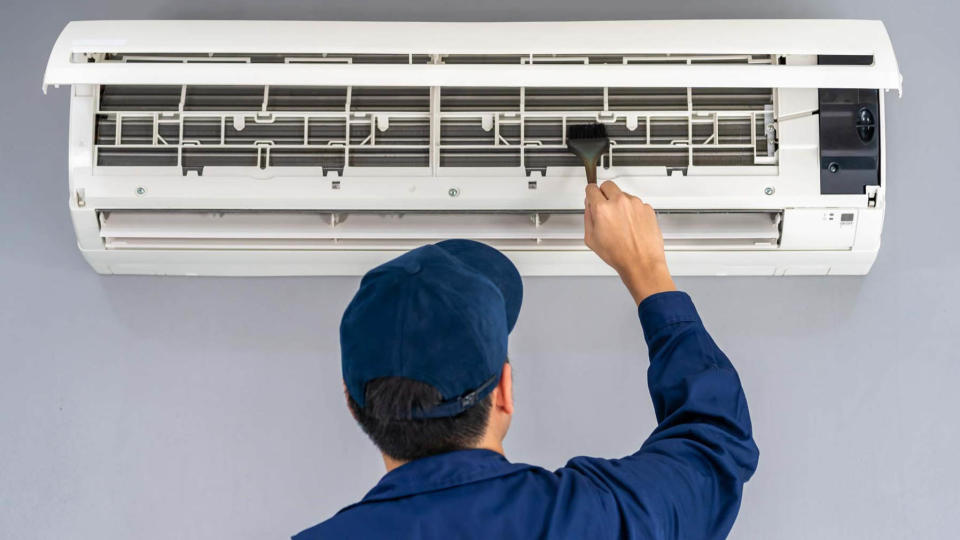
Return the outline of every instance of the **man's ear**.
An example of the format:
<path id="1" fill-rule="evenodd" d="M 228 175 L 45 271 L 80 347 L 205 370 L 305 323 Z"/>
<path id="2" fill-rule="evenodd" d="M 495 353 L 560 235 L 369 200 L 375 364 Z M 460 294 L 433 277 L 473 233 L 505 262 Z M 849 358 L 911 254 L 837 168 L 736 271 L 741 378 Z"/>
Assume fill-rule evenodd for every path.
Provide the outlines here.
<path id="1" fill-rule="evenodd" d="M 495 391 L 496 397 L 494 406 L 499 408 L 505 413 L 509 415 L 513 415 L 514 409 L 512 390 L 512 370 L 510 362 L 505 362 L 502 371 L 499 383 Z"/>

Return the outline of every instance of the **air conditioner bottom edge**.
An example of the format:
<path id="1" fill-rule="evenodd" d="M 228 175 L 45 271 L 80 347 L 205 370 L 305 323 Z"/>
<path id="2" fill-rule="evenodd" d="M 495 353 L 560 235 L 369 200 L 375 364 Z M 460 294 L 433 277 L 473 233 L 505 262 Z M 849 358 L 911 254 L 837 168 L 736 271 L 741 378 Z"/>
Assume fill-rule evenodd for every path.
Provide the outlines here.
<path id="1" fill-rule="evenodd" d="M 100 274 L 117 274 L 189 276 L 359 276 L 376 266 L 398 255 L 402 251 L 372 250 L 314 250 L 310 251 L 252 250 L 237 251 L 223 250 L 92 250 L 80 248 L 84 258 Z M 868 273 L 877 255 L 877 250 L 798 251 L 771 250 L 746 252 L 726 251 L 667 251 L 667 262 L 673 276 L 864 275 Z M 591 251 L 534 251 L 513 250 L 505 252 L 524 276 L 612 276 L 616 273 Z"/>

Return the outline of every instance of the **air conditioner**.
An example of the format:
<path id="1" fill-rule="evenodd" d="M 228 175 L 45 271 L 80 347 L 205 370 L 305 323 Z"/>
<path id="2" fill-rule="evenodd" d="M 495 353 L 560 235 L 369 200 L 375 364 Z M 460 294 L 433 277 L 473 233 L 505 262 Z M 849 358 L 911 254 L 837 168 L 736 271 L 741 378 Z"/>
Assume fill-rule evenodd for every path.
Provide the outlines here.
<path id="1" fill-rule="evenodd" d="M 839 20 L 677 21 L 458 23 L 191 21 L 89 21 L 68 23 L 53 48 L 42 84 L 71 85 L 69 133 L 69 205 L 82 255 L 100 273 L 204 275 L 289 275 L 358 274 L 410 247 L 449 237 L 477 238 L 504 250 L 526 275 L 586 275 L 612 272 L 582 244 L 583 170 L 565 147 L 565 127 L 572 123 L 603 122 L 613 141 L 598 175 L 642 197 L 658 210 L 671 270 L 679 275 L 865 274 L 879 249 L 885 203 L 884 90 L 901 88 L 901 76 L 882 22 Z"/>

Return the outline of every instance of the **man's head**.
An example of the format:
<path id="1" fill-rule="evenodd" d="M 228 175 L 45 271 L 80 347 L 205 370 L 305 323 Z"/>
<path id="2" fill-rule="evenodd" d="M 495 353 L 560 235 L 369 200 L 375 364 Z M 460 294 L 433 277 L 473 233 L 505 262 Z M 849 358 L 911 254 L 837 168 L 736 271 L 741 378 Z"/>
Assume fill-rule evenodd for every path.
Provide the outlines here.
<path id="1" fill-rule="evenodd" d="M 498 385 L 490 394 L 458 415 L 438 418 L 403 418 L 404 414 L 415 409 L 426 410 L 442 402 L 442 394 L 431 385 L 412 379 L 401 377 L 389 377 L 376 379 L 367 384 L 365 407 L 361 407 L 347 394 L 348 407 L 363 430 L 383 453 L 399 463 L 441 453 L 468 448 L 497 448 L 506 435 L 513 412 L 512 385 L 509 365 L 505 365 Z"/>
<path id="2" fill-rule="evenodd" d="M 344 383 L 351 411 L 366 432 L 385 455 L 399 462 L 457 449 L 479 447 L 499 449 L 513 410 L 510 367 L 506 360 L 508 335 L 516 321 L 522 297 L 522 284 L 516 268 L 504 255 L 489 246 L 468 240 L 451 240 L 415 249 L 368 272 L 341 320 L 341 348 Z"/>

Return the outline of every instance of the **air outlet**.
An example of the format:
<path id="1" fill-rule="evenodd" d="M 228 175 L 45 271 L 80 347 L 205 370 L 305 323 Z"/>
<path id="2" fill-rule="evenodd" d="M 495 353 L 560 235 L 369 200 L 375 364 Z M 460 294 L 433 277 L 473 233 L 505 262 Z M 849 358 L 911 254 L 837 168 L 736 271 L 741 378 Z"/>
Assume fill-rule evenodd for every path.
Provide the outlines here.
<path id="1" fill-rule="evenodd" d="M 579 213 L 504 212 L 496 213 L 464 212 L 397 212 L 250 211 L 211 212 L 185 211 L 114 210 L 100 213 L 101 235 L 108 249 L 274 249 L 289 250 L 346 249 L 371 246 L 408 247 L 448 237 L 468 238 L 485 241 L 505 249 L 564 249 L 583 250 L 583 216 Z M 775 249 L 779 241 L 781 212 L 660 212 L 658 218 L 667 248 L 687 250 L 708 249 Z"/>
<path id="2" fill-rule="evenodd" d="M 111 63 L 323 63 L 372 64 L 421 64 L 432 63 L 466 65 L 511 64 L 686 64 L 714 63 L 735 64 L 772 64 L 775 56 L 771 54 L 760 55 L 752 54 L 710 54 L 696 55 L 674 54 L 610 54 L 606 55 L 588 54 L 443 54 L 435 55 L 415 54 L 323 53 L 275 54 L 252 53 L 248 54 L 160 53 L 131 53 L 87 53 L 74 61 Z"/>

